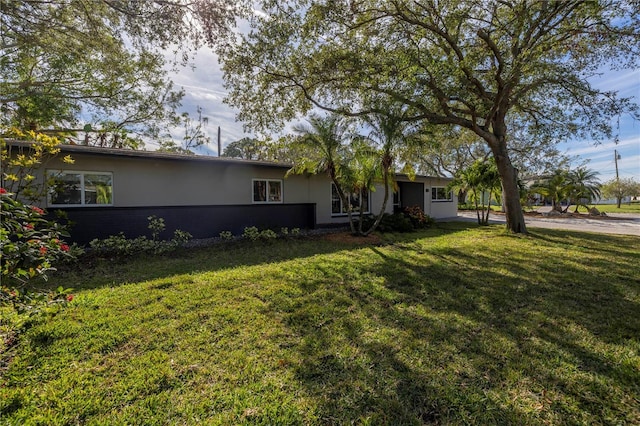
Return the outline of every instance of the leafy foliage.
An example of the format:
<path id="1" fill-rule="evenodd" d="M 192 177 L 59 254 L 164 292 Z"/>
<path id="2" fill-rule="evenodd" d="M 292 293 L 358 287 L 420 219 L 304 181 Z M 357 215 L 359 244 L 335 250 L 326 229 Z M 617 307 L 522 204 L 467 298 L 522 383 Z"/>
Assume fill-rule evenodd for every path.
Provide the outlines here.
<path id="1" fill-rule="evenodd" d="M 158 254 L 162 254 L 174 251 L 179 248 L 184 246 L 192 237 L 190 233 L 180 230 L 175 230 L 173 237 L 169 240 L 162 240 L 158 237 L 165 230 L 166 226 L 163 218 L 159 218 L 154 215 L 148 217 L 149 224 L 148 227 L 151 232 L 151 240 L 145 236 L 141 236 L 134 238 L 128 238 L 122 233 L 110 236 L 104 239 L 94 239 L 89 244 L 92 252 L 100 256 L 130 256 L 141 253 L 148 252 Z"/>
<path id="2" fill-rule="evenodd" d="M 227 40 L 241 5 L 220 0 L 202 0 L 96 1 L 90 0 L 34 1 L 2 1 L 2 49 L 0 99 L 3 111 L 1 124 L 49 132 L 81 143 L 115 148 L 140 146 L 144 135 L 157 136 L 162 128 L 180 122 L 175 112 L 183 95 L 183 91 L 174 89 L 167 70 L 188 61 L 191 49 L 205 44 L 212 46 Z M 174 57 L 166 53 L 170 48 Z"/>
<path id="3" fill-rule="evenodd" d="M 534 183 L 530 191 L 551 199 L 553 208 L 558 211 L 562 211 L 561 202 L 567 200 L 567 205 L 565 212 L 573 202 L 576 206 L 576 213 L 581 205 L 587 209 L 590 202 L 600 196 L 600 184 L 597 178 L 598 172 L 587 169 L 584 167 L 580 167 L 574 170 L 570 171 L 562 169 L 556 169 L 551 176 Z"/>
<path id="4" fill-rule="evenodd" d="M 476 160 L 472 165 L 458 172 L 448 187 L 454 189 L 462 193 L 467 200 L 474 203 L 477 214 L 478 223 L 482 225 L 488 225 L 492 199 L 497 199 L 497 194 L 500 189 L 500 177 L 496 165 L 494 161 L 488 161 Z"/>
<path id="5" fill-rule="evenodd" d="M 1 274 L 3 278 L 3 290 L 11 285 L 23 287 L 28 282 L 36 278 L 47 279 L 47 274 L 55 269 L 54 265 L 58 262 L 72 259 L 74 255 L 70 254 L 70 247 L 61 239 L 68 235 L 65 229 L 58 223 L 47 219 L 43 210 L 37 207 L 25 204 L 13 198 L 11 193 L 0 187 L 0 215 L 2 219 L 0 229 L 0 239 L 2 258 Z"/>
<path id="6" fill-rule="evenodd" d="M 265 160 L 266 145 L 262 140 L 246 137 L 233 142 L 226 146 L 222 154 L 223 157 L 227 157 L 251 160 Z"/>
<path id="7" fill-rule="evenodd" d="M 257 129 L 280 129 L 285 122 L 317 108 L 350 116 L 360 116 L 380 111 L 380 105 L 396 104 L 407 109 L 406 120 L 468 129 L 480 138 L 494 157 L 502 182 L 508 229 L 514 232 L 527 232 L 520 202 L 517 172 L 512 161 L 513 124 L 516 120 L 532 134 L 543 135 L 546 142 L 554 143 L 575 135 L 592 137 L 597 140 L 610 137 L 613 132 L 611 118 L 625 111 L 638 117 L 638 107 L 628 99 L 592 87 L 588 80 L 603 66 L 634 68 L 638 66 L 640 34 L 637 25 L 640 10 L 634 2 L 607 0 L 598 2 L 464 1 L 385 2 L 371 1 L 340 3 L 329 1 L 306 2 L 293 0 L 286 2 L 262 1 L 263 13 L 252 17 L 252 31 L 242 37 L 242 43 L 226 47 L 222 53 L 226 83 L 230 90 L 227 102 L 240 110 L 239 118 Z M 531 151 L 525 146 L 519 157 Z"/>
<path id="8" fill-rule="evenodd" d="M 62 236 L 69 236 L 61 225 L 47 219 L 43 210 L 37 207 L 25 204 L 15 199 L 11 193 L 0 187 L 0 309 L 3 319 L 0 323 L 0 353 L 3 352 L 4 340 L 14 343 L 28 320 L 50 311 L 53 306 L 73 300 L 70 289 L 60 287 L 56 290 L 39 289 L 40 280 L 47 280 L 51 272 L 56 270 L 57 264 L 75 259 L 77 251 L 63 241 Z"/>
<path id="9" fill-rule="evenodd" d="M 424 212 L 420 206 L 412 206 L 404 208 L 404 213 L 410 220 L 415 230 L 427 228 L 433 225 L 434 219 L 424 213 Z"/>
<path id="10" fill-rule="evenodd" d="M 334 185 L 343 204 L 346 208 L 352 233 L 356 233 L 353 215 L 353 209 L 348 197 L 348 186 L 353 187 L 353 178 L 348 162 L 349 157 L 348 153 L 349 143 L 353 136 L 349 121 L 337 114 L 323 116 L 312 114 L 308 120 L 309 125 L 297 125 L 293 130 L 301 136 L 295 141 L 302 149 L 303 154 L 286 174 L 326 174 Z"/>
<path id="11" fill-rule="evenodd" d="M 576 206 L 575 212 L 577 212 L 580 206 L 585 207 L 588 211 L 588 204 L 600 197 L 601 193 L 600 189 L 601 185 L 597 177 L 599 173 L 595 171 L 587 169 L 586 167 L 580 167 L 569 172 L 569 176 L 571 191 L 571 200 Z"/>
<path id="12" fill-rule="evenodd" d="M 31 131 L 23 132 L 15 128 L 7 129 L 6 136 L 27 142 L 24 146 L 14 145 L 9 145 L 4 138 L 0 138 L 0 160 L 3 166 L 0 178 L 1 185 L 16 198 L 21 198 L 33 203 L 41 201 L 45 194 L 45 183 L 36 179 L 36 169 L 45 167 L 48 162 L 60 153 L 60 139 Z M 63 162 L 70 165 L 75 161 L 68 155 L 63 158 Z"/>
<path id="13" fill-rule="evenodd" d="M 617 208 L 620 208 L 623 197 L 634 196 L 640 196 L 640 182 L 639 182 L 632 178 L 620 178 L 618 179 L 611 179 L 603 184 L 601 190 L 602 196 L 606 198 L 615 198 L 617 202 Z"/>

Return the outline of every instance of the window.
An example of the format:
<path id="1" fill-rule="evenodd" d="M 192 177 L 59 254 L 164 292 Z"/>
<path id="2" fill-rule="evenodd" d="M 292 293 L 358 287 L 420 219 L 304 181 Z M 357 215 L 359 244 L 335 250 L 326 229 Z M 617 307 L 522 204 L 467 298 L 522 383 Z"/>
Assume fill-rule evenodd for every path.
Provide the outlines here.
<path id="1" fill-rule="evenodd" d="M 48 206 L 86 206 L 113 205 L 113 194 L 112 173 L 100 172 L 60 171 L 48 171 Z"/>
<path id="2" fill-rule="evenodd" d="M 364 213 L 369 213 L 369 194 L 366 190 L 359 193 L 348 193 L 346 194 L 352 207 L 352 212 L 359 212 L 360 206 L 360 194 L 363 198 Z M 332 182 L 331 187 L 332 191 L 331 195 L 332 215 L 342 215 L 347 214 L 347 208 L 343 204 L 336 187 Z"/>
<path id="3" fill-rule="evenodd" d="M 255 179 L 252 181 L 253 189 L 253 203 L 282 203 L 282 180 L 275 180 Z"/>
<path id="4" fill-rule="evenodd" d="M 451 202 L 452 200 L 452 193 L 451 191 L 447 191 L 445 187 L 432 187 L 432 201 L 437 202 Z"/>

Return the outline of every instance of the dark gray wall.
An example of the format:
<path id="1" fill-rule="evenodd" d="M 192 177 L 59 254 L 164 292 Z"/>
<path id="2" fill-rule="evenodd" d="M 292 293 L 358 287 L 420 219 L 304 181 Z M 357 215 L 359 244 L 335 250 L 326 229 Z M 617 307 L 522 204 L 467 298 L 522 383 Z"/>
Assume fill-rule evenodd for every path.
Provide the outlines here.
<path id="1" fill-rule="evenodd" d="M 96 238 L 100 239 L 123 232 L 127 237 L 131 238 L 143 235 L 150 236 L 148 217 L 154 215 L 165 220 L 166 230 L 160 237 L 170 239 L 176 229 L 189 232 L 195 239 L 217 237 L 223 231 L 230 231 L 236 235 L 241 234 L 245 227 L 256 226 L 261 230 L 269 228 L 278 231 L 283 227 L 306 229 L 314 228 L 316 224 L 315 211 L 315 204 L 307 203 L 298 204 L 265 204 L 243 205 L 143 207 L 115 207 L 51 209 L 50 213 L 53 217 L 54 210 L 64 211 L 71 222 L 70 237 L 67 241 L 85 244 Z"/>

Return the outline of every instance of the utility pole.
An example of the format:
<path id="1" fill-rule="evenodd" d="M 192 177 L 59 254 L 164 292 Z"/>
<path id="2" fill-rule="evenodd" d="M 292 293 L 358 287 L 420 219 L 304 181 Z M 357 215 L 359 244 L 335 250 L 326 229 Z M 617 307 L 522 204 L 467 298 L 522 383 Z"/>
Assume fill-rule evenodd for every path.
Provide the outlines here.
<path id="1" fill-rule="evenodd" d="M 218 126 L 217 133 L 218 155 L 219 158 L 221 155 L 221 128 L 222 127 Z"/>
<path id="2" fill-rule="evenodd" d="M 616 189 L 617 195 L 616 193 L 617 201 L 617 208 L 620 208 L 622 198 L 619 192 L 620 192 L 619 176 L 618 167 L 618 161 L 621 157 L 620 156 L 617 152 L 617 150 L 614 150 L 614 156 L 616 172 Z"/>

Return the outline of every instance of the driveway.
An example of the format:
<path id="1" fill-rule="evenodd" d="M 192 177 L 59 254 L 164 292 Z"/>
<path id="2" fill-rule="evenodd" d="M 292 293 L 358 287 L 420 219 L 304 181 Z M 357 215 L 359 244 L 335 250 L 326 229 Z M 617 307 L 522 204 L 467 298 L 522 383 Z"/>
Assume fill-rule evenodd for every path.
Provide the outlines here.
<path id="1" fill-rule="evenodd" d="M 561 229 L 567 230 L 613 234 L 640 236 L 640 215 L 632 214 L 619 214 L 611 213 L 608 218 L 602 219 L 592 218 L 552 217 L 554 218 L 525 216 L 525 222 L 527 227 L 536 228 Z M 477 222 L 476 211 L 459 211 L 457 217 L 442 219 L 438 221 L 458 221 Z M 492 213 L 490 216 L 490 223 L 499 224 L 504 224 L 506 221 L 504 214 Z"/>

